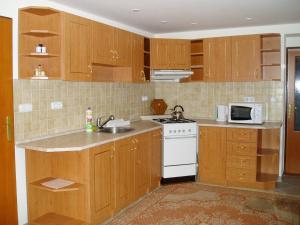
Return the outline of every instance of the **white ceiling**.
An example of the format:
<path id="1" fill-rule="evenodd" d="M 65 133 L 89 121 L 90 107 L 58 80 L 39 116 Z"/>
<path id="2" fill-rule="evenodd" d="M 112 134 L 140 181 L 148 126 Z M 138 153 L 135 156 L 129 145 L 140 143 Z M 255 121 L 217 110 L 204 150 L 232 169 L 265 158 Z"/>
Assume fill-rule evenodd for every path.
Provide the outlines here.
<path id="1" fill-rule="evenodd" d="M 300 0 L 52 0 L 52 1 L 72 7 L 134 27 L 143 30 L 156 34 L 161 33 L 179 32 L 197 30 L 217 29 L 250 26 L 296 23 L 300 22 Z M 141 12 L 131 12 L 134 8 L 141 9 Z M 168 23 L 161 23 L 162 20 L 168 21 Z M 246 20 L 247 16 L 253 20 Z M 191 22 L 195 22 L 198 24 L 192 25 Z"/>

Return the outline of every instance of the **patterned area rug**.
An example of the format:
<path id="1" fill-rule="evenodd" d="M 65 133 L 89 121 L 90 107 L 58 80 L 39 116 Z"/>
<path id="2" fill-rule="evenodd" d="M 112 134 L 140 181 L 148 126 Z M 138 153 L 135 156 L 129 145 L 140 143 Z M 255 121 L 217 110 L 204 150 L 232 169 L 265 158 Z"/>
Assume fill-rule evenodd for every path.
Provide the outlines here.
<path id="1" fill-rule="evenodd" d="M 267 193 L 256 192 L 209 186 L 197 183 L 185 183 L 183 184 L 167 185 L 160 188 L 154 192 L 148 195 L 138 203 L 128 208 L 112 219 L 107 225 L 300 225 L 300 199 L 297 200 Z"/>

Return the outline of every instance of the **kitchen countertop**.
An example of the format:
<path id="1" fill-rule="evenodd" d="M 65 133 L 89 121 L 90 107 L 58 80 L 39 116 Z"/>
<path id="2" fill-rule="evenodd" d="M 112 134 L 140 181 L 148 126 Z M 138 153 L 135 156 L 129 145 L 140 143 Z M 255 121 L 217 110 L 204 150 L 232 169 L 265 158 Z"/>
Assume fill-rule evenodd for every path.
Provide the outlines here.
<path id="1" fill-rule="evenodd" d="M 18 144 L 18 147 L 33 150 L 47 152 L 52 152 L 75 151 L 79 151 L 94 147 L 100 145 L 142 133 L 147 132 L 161 128 L 160 124 L 150 121 L 137 121 L 131 123 L 131 127 L 135 130 L 129 132 L 116 134 L 106 133 L 101 132 L 101 133 L 96 132 L 90 133 L 83 131 L 67 134 L 57 136 L 38 140 L 36 141 L 27 142 Z"/>
<path id="2" fill-rule="evenodd" d="M 281 122 L 266 122 L 260 125 L 261 124 L 242 124 L 234 123 L 222 122 L 218 122 L 214 120 L 206 119 L 197 119 L 195 120 L 200 127 L 202 126 L 221 127 L 234 128 L 238 128 L 257 129 L 272 129 L 281 128 L 282 124 Z"/>

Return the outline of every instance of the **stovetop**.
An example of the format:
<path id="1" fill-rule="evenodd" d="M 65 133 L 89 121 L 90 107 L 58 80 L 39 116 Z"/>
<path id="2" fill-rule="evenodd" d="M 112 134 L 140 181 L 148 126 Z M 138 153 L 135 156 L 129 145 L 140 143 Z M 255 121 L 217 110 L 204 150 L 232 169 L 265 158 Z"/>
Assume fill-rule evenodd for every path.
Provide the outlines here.
<path id="1" fill-rule="evenodd" d="M 161 118 L 157 119 L 154 119 L 152 120 L 163 124 L 173 124 L 188 123 L 195 123 L 195 121 L 190 119 L 184 119 L 176 120 L 169 118 Z"/>

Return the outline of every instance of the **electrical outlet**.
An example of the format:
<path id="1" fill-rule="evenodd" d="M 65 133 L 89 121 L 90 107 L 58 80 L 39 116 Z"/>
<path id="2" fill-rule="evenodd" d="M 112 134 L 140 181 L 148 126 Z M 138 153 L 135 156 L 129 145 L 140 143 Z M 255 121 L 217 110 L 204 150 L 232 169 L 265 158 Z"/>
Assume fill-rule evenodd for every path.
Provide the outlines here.
<path id="1" fill-rule="evenodd" d="M 32 112 L 32 104 L 27 103 L 25 104 L 20 104 L 19 107 L 19 112 Z"/>
<path id="2" fill-rule="evenodd" d="M 148 101 L 148 96 L 142 96 L 142 100 L 143 102 Z"/>
<path id="3" fill-rule="evenodd" d="M 63 107 L 63 103 L 59 101 L 54 101 L 56 102 L 51 102 L 51 109 L 54 110 L 62 109 Z"/>
<path id="4" fill-rule="evenodd" d="M 255 102 L 255 97 L 250 96 L 246 96 L 245 98 L 244 96 L 244 102 Z"/>

